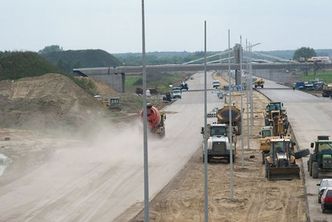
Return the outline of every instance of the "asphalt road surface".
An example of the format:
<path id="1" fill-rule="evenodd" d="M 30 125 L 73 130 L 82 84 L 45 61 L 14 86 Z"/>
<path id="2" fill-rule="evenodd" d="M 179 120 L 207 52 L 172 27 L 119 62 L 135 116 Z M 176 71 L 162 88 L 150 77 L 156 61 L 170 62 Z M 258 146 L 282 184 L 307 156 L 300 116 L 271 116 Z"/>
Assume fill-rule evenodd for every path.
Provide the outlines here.
<path id="1" fill-rule="evenodd" d="M 34 162 L 26 174 L 16 178 L 12 182 L 0 185 L 0 221 L 12 222 L 23 221 L 113 221 L 123 212 L 130 207 L 132 215 L 128 212 L 128 218 L 130 218 L 143 208 L 143 147 L 141 123 L 138 119 L 123 129 L 101 130 L 100 135 L 96 135 L 95 141 L 85 142 L 72 141 L 55 148 L 47 161 Z M 150 200 L 154 197 L 183 167 L 195 151 L 201 146 L 202 140 L 200 129 L 203 124 L 203 91 L 184 92 L 182 98 L 166 108 L 167 115 L 166 124 L 166 136 L 162 139 L 149 136 L 149 152 Z M 203 89 L 203 73 L 197 73 L 188 82 L 190 89 Z M 212 110 L 220 101 L 214 92 L 208 91 L 208 111 Z M 211 75 L 208 75 L 208 87 L 211 88 Z M 38 149 L 38 142 L 32 144 Z"/>
<path id="2" fill-rule="evenodd" d="M 289 120 L 295 135 L 300 149 L 310 148 L 310 143 L 314 141 L 317 137 L 317 135 L 328 135 L 332 138 L 332 100 L 328 98 L 317 97 L 307 93 L 282 86 L 270 81 L 266 81 L 263 89 L 258 89 L 273 101 L 282 101 L 287 111 Z M 328 174 L 320 176 L 320 179 L 313 179 L 309 175 L 307 169 L 307 163 L 308 157 L 303 158 L 304 162 L 305 181 L 306 185 L 310 219 L 314 222 L 317 221 L 332 221 L 332 213 L 321 214 L 320 205 L 317 201 L 317 188 L 316 184 L 318 184 L 321 178 L 332 176 Z"/>

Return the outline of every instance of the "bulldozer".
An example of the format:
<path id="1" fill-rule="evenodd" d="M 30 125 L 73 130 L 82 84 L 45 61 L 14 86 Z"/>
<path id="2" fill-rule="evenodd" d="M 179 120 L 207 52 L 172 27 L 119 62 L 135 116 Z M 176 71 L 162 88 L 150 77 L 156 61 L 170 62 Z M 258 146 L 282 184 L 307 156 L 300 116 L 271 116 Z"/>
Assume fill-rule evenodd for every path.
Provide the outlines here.
<path id="1" fill-rule="evenodd" d="M 288 137 L 279 137 L 277 138 L 271 138 L 268 142 L 270 146 L 269 152 L 265 154 L 265 177 L 269 180 L 289 180 L 297 178 L 300 178 L 300 169 L 295 160 L 301 158 L 310 154 L 309 149 L 301 150 L 294 153 L 294 149 L 295 143 Z"/>

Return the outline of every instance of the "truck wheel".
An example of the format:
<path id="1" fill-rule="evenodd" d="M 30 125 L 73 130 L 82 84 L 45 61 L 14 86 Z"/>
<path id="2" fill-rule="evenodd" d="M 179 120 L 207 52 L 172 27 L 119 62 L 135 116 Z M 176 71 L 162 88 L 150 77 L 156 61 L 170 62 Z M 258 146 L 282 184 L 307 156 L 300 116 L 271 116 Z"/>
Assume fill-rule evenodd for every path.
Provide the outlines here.
<path id="1" fill-rule="evenodd" d="M 312 165 L 312 177 L 316 179 L 317 177 L 318 179 L 319 174 L 318 163 L 317 162 L 313 162 Z"/>

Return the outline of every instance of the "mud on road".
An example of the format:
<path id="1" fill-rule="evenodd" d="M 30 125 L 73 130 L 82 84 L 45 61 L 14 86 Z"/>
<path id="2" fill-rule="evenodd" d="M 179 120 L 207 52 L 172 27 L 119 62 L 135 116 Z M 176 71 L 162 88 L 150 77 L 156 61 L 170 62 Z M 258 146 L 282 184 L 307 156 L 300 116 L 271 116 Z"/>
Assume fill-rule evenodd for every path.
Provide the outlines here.
<path id="1" fill-rule="evenodd" d="M 252 139 L 250 145 L 250 150 L 245 147 L 244 154 L 244 167 L 241 166 L 241 149 L 239 139 L 237 145 L 237 155 L 234 168 L 234 199 L 230 199 L 230 165 L 225 163 L 212 163 L 208 165 L 209 209 L 209 221 L 247 221 L 251 222 L 264 221 L 275 222 L 302 221 L 307 221 L 305 203 L 304 188 L 302 180 L 297 179 L 289 181 L 269 181 L 265 178 L 258 142 L 258 131 L 263 125 L 263 111 L 268 100 L 262 95 L 254 91 L 255 116 L 255 127 L 253 133 L 256 139 Z M 150 221 L 204 221 L 204 189 L 202 156 L 201 147 L 194 155 L 181 172 L 151 201 L 150 210 Z M 131 222 L 143 221 L 143 212 L 131 219 Z M 124 214 L 117 221 L 127 221 Z M 246 124 L 246 113 L 244 113 L 244 128 L 247 129 Z M 238 105 L 239 103 L 239 97 L 234 97 Z M 246 145 L 246 138 L 243 143 Z M 247 135 L 246 130 L 243 135 Z"/>

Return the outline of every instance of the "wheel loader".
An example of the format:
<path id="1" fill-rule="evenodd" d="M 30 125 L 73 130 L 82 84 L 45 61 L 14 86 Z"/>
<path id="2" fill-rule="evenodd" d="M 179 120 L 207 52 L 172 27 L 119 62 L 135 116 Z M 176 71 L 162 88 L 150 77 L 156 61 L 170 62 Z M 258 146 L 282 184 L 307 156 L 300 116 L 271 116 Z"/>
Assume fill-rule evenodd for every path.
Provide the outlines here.
<path id="1" fill-rule="evenodd" d="M 272 138 L 268 143 L 270 144 L 270 148 L 269 152 L 265 155 L 265 175 L 268 180 L 290 180 L 296 178 L 300 178 L 300 169 L 295 160 L 303 157 L 309 155 L 310 151 L 307 149 L 294 152 L 294 148 L 295 144 L 289 137 L 281 137 L 277 138 Z"/>

